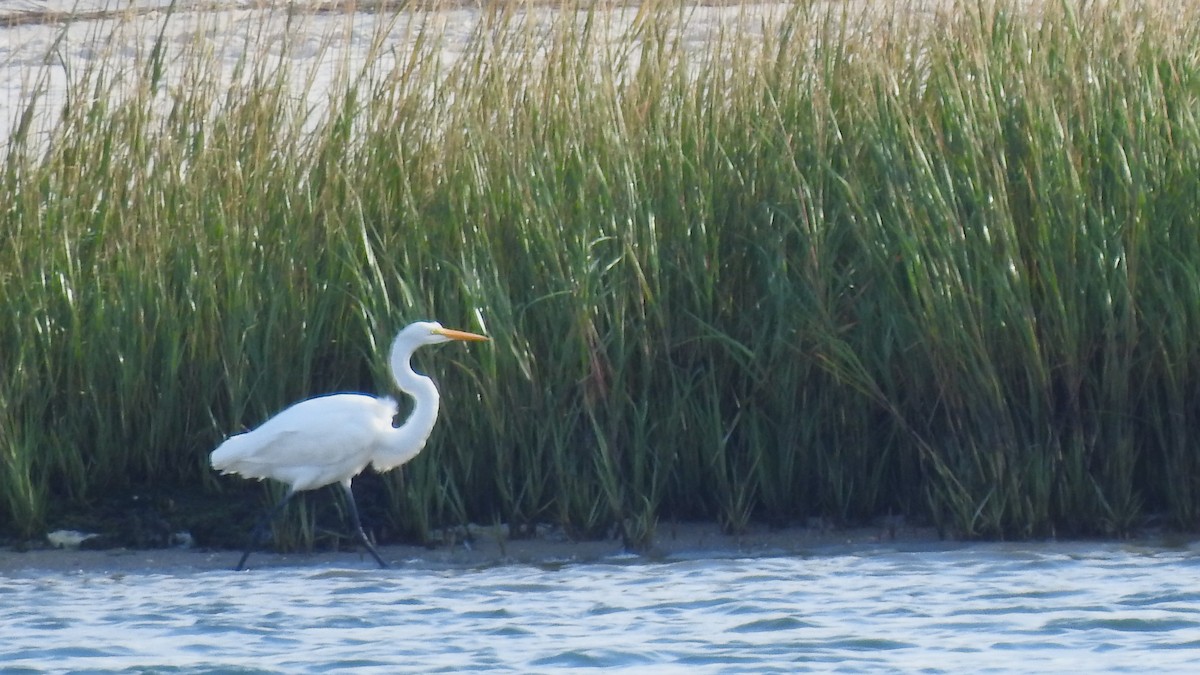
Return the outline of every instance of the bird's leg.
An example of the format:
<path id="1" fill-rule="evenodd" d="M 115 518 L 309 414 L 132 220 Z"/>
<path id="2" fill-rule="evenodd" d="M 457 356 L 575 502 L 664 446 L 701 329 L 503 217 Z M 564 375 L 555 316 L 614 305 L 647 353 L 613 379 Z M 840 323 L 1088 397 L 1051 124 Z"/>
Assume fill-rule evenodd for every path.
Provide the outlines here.
<path id="1" fill-rule="evenodd" d="M 341 483 L 347 500 L 349 504 L 351 519 L 355 534 L 360 543 L 364 546 L 377 562 L 381 568 L 387 568 L 388 566 L 382 558 L 374 546 L 368 539 L 362 527 L 355 500 L 351 487 L 350 479 Z"/>
<path id="2" fill-rule="evenodd" d="M 295 490 L 290 490 L 281 500 L 262 515 L 250 533 L 247 547 L 234 570 L 239 571 L 243 570 L 245 563 L 255 547 L 263 538 L 266 530 L 274 519 L 284 508 L 294 494 Z"/>

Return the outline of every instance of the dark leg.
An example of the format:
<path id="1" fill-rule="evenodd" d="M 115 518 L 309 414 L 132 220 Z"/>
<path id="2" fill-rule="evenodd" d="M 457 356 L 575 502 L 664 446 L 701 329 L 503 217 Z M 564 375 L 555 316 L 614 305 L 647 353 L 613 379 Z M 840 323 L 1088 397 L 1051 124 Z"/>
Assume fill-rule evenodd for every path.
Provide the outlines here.
<path id="1" fill-rule="evenodd" d="M 355 535 L 359 541 L 375 559 L 381 568 L 387 568 L 388 566 L 368 539 L 362 527 L 354 497 L 351 487 L 351 483 L 347 479 L 342 485 L 347 500 L 349 504 L 351 519 Z"/>
<path id="2" fill-rule="evenodd" d="M 276 516 L 281 512 L 288 502 L 295 493 L 295 491 L 289 491 L 282 500 L 262 515 L 249 535 L 247 547 L 234 570 L 239 571 L 244 570 L 244 565 L 253 550 L 261 541 L 266 533 L 267 529 Z"/>

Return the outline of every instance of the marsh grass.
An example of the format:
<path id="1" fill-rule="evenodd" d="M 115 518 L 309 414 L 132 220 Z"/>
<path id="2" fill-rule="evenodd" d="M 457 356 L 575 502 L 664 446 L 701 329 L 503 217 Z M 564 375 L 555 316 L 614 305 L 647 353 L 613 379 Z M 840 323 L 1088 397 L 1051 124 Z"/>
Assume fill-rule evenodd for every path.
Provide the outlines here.
<path id="1" fill-rule="evenodd" d="M 632 549 L 648 543 L 659 519 L 712 519 L 736 533 L 753 521 L 861 523 L 891 513 L 934 522 L 950 535 L 1001 537 L 1130 532 L 1150 513 L 1186 529 L 1200 525 L 1200 463 L 1195 449 L 1200 380 L 1200 126 L 1200 19 L 1173 5 L 1115 3 L 1023 9 L 1004 3 L 961 3 L 943 17 L 901 3 L 889 12 L 798 4 L 766 19 L 746 8 L 695 41 L 684 28 L 698 10 L 660 2 L 625 10 L 621 31 L 604 8 L 551 12 L 498 4 L 482 11 L 459 52 L 446 51 L 443 29 L 403 13 L 350 16 L 318 35 L 295 13 L 281 30 L 245 28 L 248 53 L 222 61 L 227 45 L 151 37 L 134 60 L 98 59 L 75 71 L 63 105 L 46 105 L 52 77 L 35 80 L 9 139 L 0 192 L 0 350 L 0 453 L 4 530 L 29 538 L 44 530 L 54 509 L 83 508 L 106 492 L 200 486 L 215 498 L 273 500 L 272 491 L 211 475 L 206 455 L 223 438 L 308 395 L 344 389 L 392 392 L 383 357 L 392 334 L 407 321 L 427 317 L 492 334 L 494 343 L 425 350 L 416 359 L 444 391 L 443 418 L 427 451 L 400 471 L 357 481 L 365 519 L 380 538 L 428 540 L 437 527 L 502 520 L 519 537 L 550 521 L 576 537 L 620 536 Z M 312 547 L 343 516 L 339 501 L 302 501 L 279 527 L 283 546 Z M 342 48 L 366 35 L 359 57 Z"/>

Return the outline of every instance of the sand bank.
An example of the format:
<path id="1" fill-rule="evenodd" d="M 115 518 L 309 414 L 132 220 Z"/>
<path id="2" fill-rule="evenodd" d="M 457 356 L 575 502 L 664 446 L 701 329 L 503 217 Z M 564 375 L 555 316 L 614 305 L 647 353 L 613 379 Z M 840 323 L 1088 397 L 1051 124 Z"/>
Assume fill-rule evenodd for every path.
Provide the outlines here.
<path id="1" fill-rule="evenodd" d="M 800 527 L 779 529 L 756 526 L 741 535 L 724 535 L 715 524 L 663 524 L 659 526 L 654 544 L 642 553 L 628 553 L 618 540 L 576 542 L 553 534 L 527 539 L 508 539 L 491 527 L 475 528 L 470 542 L 456 542 L 434 547 L 414 546 L 380 546 L 381 555 L 395 567 L 468 568 L 510 564 L 524 564 L 553 567 L 576 563 L 603 561 L 653 561 L 669 559 L 828 555 L 877 549 L 928 550 L 963 544 L 942 541 L 931 528 L 861 528 L 842 530 Z M 228 569 L 237 562 L 238 551 L 194 549 L 113 550 L 45 549 L 22 550 L 0 549 L 0 574 L 85 572 L 92 573 L 181 573 Z M 349 551 L 281 554 L 257 551 L 248 562 L 251 569 L 327 566 L 373 569 L 376 565 L 363 551 Z"/>

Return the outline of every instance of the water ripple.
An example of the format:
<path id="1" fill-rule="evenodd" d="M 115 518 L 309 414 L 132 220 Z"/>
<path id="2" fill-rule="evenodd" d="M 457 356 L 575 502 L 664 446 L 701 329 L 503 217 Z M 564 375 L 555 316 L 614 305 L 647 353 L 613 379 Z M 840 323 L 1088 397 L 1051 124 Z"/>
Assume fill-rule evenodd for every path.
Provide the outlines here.
<path id="1" fill-rule="evenodd" d="M 492 567 L 485 569 L 427 569 L 417 565 L 391 570 L 323 568 L 163 574 L 25 573 L 0 578 L 0 661 L 7 672 L 202 672 L 285 673 L 335 670 L 358 673 L 435 672 L 554 672 L 584 668 L 685 673 L 792 672 L 798 670 L 1007 671 L 1033 663 L 1040 672 L 1191 672 L 1200 655 L 1200 560 L 1192 552 L 1100 545 L 970 545 L 927 551 L 870 550 L 840 555 L 712 560 L 692 558 L 646 564 L 631 557 L 606 564 Z"/>

